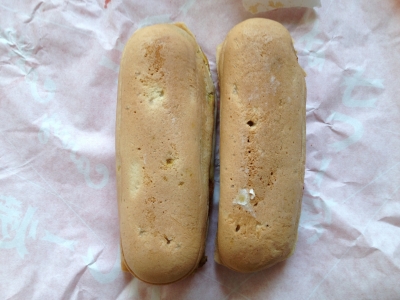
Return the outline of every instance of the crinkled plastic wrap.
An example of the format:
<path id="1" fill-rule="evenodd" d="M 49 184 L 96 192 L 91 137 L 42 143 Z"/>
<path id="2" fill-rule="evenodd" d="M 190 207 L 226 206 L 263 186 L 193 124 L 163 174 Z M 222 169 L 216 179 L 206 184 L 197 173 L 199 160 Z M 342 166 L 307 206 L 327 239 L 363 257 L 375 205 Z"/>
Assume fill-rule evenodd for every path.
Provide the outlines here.
<path id="1" fill-rule="evenodd" d="M 249 1 L 197 1 L 193 0 L 159 1 L 6 1 L 0 3 L 0 262 L 1 268 L 0 299 L 344 299 L 396 299 L 400 294 L 400 136 L 400 110 L 398 74 L 400 67 L 400 1 L 321 1 L 321 7 L 297 7 L 263 12 L 264 8 L 249 9 Z M 216 180 L 206 252 L 209 261 L 188 279 L 166 286 L 152 286 L 139 281 L 120 269 L 119 231 L 116 192 L 114 139 L 119 61 L 124 44 L 137 28 L 160 22 L 184 22 L 193 32 L 210 61 L 214 81 L 217 85 L 215 58 L 216 48 L 234 25 L 250 17 L 265 17 L 281 22 L 292 33 L 301 66 L 307 72 L 307 156 L 304 194 L 296 252 L 288 260 L 261 272 L 250 274 L 235 273 L 213 261 L 218 210 L 218 151 L 216 155 Z M 296 6 L 318 4 L 313 1 L 296 1 Z M 268 1 L 276 6 L 277 1 Z"/>
<path id="2" fill-rule="evenodd" d="M 278 1 L 264 0 L 243 0 L 242 2 L 245 9 L 253 14 L 255 14 L 272 10 L 280 8 L 301 7 L 311 7 L 320 6 L 320 0 L 282 0 Z"/>

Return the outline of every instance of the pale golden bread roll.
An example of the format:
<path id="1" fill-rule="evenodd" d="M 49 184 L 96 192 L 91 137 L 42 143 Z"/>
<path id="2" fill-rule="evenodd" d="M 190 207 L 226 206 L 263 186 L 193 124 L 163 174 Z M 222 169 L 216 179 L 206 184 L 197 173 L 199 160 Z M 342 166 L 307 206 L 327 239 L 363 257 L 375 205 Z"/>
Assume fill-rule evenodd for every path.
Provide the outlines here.
<path id="1" fill-rule="evenodd" d="M 216 261 L 234 270 L 242 272 L 254 272 L 268 267 L 287 258 L 293 251 L 296 243 L 303 188 L 305 165 L 305 112 L 306 96 L 305 73 L 298 63 L 291 36 L 284 26 L 272 20 L 255 18 L 247 20 L 235 26 L 228 34 L 225 40 L 218 50 L 217 57 L 221 103 L 220 109 L 220 197 L 216 257 Z"/>
<path id="2" fill-rule="evenodd" d="M 121 59 L 119 78 L 116 135 L 117 178 L 121 241 L 122 267 L 141 280 L 153 284 L 165 284 L 177 281 L 191 274 L 203 259 L 208 218 L 209 185 L 214 121 L 214 87 L 211 79 L 208 62 L 191 32 L 182 23 L 153 25 L 136 31 L 127 43 Z"/>

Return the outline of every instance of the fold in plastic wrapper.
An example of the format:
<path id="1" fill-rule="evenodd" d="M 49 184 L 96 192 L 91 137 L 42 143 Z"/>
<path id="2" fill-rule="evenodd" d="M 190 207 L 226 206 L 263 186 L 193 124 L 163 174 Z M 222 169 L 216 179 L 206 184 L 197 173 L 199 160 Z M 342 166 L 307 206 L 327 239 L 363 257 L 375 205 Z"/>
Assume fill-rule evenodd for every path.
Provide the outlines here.
<path id="1" fill-rule="evenodd" d="M 262 0 L 243 0 L 242 2 L 245 9 L 253 14 L 255 14 L 281 8 L 301 7 L 310 8 L 320 6 L 320 0 L 282 0 L 278 1 Z"/>

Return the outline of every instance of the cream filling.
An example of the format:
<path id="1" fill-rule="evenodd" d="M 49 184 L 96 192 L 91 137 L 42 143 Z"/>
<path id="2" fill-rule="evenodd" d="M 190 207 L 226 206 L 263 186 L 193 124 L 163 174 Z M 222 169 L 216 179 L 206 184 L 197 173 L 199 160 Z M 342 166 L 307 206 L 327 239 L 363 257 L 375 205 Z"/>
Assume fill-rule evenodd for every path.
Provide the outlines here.
<path id="1" fill-rule="evenodd" d="M 250 188 L 251 189 L 240 189 L 238 193 L 234 199 L 233 200 L 233 204 L 239 205 L 249 212 L 255 217 L 255 212 L 254 214 L 253 208 L 251 204 L 251 199 L 252 201 L 255 197 L 255 194 L 254 189 Z"/>

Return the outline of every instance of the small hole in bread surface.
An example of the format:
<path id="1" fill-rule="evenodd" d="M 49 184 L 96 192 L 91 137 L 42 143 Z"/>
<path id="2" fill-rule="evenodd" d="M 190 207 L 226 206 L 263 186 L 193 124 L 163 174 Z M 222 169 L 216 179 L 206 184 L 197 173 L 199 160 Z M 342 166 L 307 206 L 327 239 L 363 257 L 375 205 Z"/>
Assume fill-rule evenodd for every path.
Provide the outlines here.
<path id="1" fill-rule="evenodd" d="M 247 125 L 251 127 L 255 125 L 253 121 L 251 120 L 250 119 L 247 123 Z"/>
<path id="2" fill-rule="evenodd" d="M 240 225 L 237 225 L 235 230 L 237 233 L 240 229 Z"/>
<path id="3" fill-rule="evenodd" d="M 164 236 L 165 241 L 166 239 L 167 244 L 171 244 L 169 243 L 173 240 L 171 239 L 169 239 L 165 234 Z"/>

